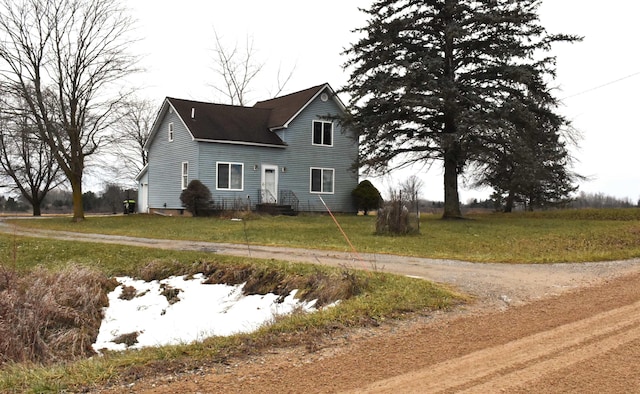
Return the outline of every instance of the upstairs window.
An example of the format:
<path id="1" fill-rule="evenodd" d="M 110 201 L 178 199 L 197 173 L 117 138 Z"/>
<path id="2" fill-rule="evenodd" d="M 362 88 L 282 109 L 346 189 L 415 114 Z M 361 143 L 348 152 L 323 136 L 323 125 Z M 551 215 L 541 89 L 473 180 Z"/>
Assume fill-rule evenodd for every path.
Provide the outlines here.
<path id="1" fill-rule="evenodd" d="M 217 189 L 230 190 L 243 190 L 243 163 L 229 163 L 217 162 Z"/>
<path id="2" fill-rule="evenodd" d="M 169 142 L 173 141 L 174 137 L 174 129 L 173 124 L 172 122 L 168 124 L 168 140 Z"/>
<path id="3" fill-rule="evenodd" d="M 333 128 L 333 123 L 325 121 L 319 121 L 313 120 L 313 139 L 312 141 L 313 145 L 332 146 Z"/>
<path id="4" fill-rule="evenodd" d="M 311 168 L 311 176 L 310 185 L 311 183 L 310 191 L 313 193 L 321 193 L 332 194 L 334 189 L 334 169 L 326 168 Z"/>
<path id="5" fill-rule="evenodd" d="M 188 185 L 188 162 L 182 162 L 182 167 L 181 182 L 181 186 L 182 190 L 186 189 Z"/>

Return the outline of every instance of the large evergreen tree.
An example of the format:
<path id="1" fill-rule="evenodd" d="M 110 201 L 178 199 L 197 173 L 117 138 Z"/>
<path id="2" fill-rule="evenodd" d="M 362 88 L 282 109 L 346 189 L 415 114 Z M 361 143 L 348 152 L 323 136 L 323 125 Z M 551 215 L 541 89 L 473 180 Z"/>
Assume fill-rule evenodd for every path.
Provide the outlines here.
<path id="1" fill-rule="evenodd" d="M 585 178 L 569 170 L 571 157 L 567 148 L 567 140 L 571 141 L 574 137 L 570 131 L 562 132 L 561 127 L 567 123 L 563 118 L 542 107 L 527 108 L 521 102 L 507 102 L 504 106 L 500 117 L 510 120 L 510 128 L 498 130 L 486 138 L 473 171 L 475 175 L 475 185 L 487 185 L 495 189 L 494 198 L 502 203 L 502 207 L 505 212 L 511 212 L 516 202 L 524 203 L 529 209 L 543 208 L 568 202 L 571 193 L 577 189 L 573 182 Z M 535 100 L 529 100 L 529 105 L 535 105 Z"/>
<path id="2" fill-rule="evenodd" d="M 369 170 L 388 170 L 392 164 L 398 166 L 442 160 L 444 169 L 444 218 L 461 217 L 458 190 L 458 177 L 468 164 L 484 158 L 483 146 L 494 134 L 513 129 L 510 118 L 501 116 L 505 103 L 516 101 L 524 103 L 534 96 L 539 106 L 552 110 L 557 103 L 546 83 L 555 76 L 554 57 L 544 56 L 554 42 L 579 40 L 576 36 L 548 34 L 539 22 L 537 12 L 540 0 L 377 0 L 366 13 L 370 16 L 367 26 L 357 30 L 364 36 L 344 52 L 350 58 L 344 66 L 351 69 L 351 79 L 342 90 L 350 95 L 351 112 L 344 122 L 361 136 L 360 165 Z"/>

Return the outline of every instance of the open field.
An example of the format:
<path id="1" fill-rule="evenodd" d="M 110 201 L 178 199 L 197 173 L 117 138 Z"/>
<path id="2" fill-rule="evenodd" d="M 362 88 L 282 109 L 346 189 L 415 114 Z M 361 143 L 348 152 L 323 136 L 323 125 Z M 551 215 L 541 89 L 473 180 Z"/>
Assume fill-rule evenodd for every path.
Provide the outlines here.
<path id="1" fill-rule="evenodd" d="M 379 253 L 480 262 L 535 263 L 601 261 L 640 257 L 640 209 L 614 209 L 610 210 L 575 210 L 501 214 L 469 214 L 469 220 L 443 221 L 432 215 L 423 215 L 421 219 L 421 234 L 404 237 L 380 236 L 374 234 L 376 217 L 341 215 L 337 219 L 359 253 Z M 79 223 L 72 223 L 66 218 L 53 218 L 46 220 L 21 220 L 20 226 L 79 232 L 123 235 L 137 237 L 231 243 L 351 251 L 349 246 L 329 216 L 319 215 L 291 217 L 283 216 L 275 217 L 248 215 L 241 221 L 216 218 L 195 218 L 131 215 L 127 216 L 93 217 Z"/>

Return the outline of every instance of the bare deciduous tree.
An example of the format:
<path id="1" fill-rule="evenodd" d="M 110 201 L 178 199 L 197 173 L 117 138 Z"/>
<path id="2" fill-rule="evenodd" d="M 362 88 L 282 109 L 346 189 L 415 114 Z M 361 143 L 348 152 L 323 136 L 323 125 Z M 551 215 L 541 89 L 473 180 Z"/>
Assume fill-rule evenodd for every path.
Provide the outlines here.
<path id="1" fill-rule="evenodd" d="M 231 48 L 225 46 L 217 32 L 214 29 L 215 43 L 214 51 L 215 55 L 213 68 L 215 72 L 221 79 L 221 84 L 213 84 L 213 89 L 224 96 L 227 100 L 229 104 L 243 106 L 248 104 L 248 95 L 250 92 L 250 86 L 256 77 L 263 69 L 264 63 L 256 60 L 256 55 L 253 39 L 247 36 L 244 47 L 239 47 L 237 43 Z M 275 92 L 270 92 L 271 97 L 276 97 L 282 92 L 292 76 L 295 68 L 283 76 L 282 70 L 279 66 L 275 79 L 277 87 Z"/>
<path id="2" fill-rule="evenodd" d="M 400 186 L 404 198 L 410 205 L 409 209 L 414 211 L 418 208 L 417 204 L 418 204 L 420 192 L 424 184 L 422 180 L 415 175 L 411 175 L 411 176 L 401 183 Z"/>
<path id="3" fill-rule="evenodd" d="M 221 38 L 214 29 L 215 41 L 216 46 L 214 50 L 216 57 L 214 63 L 214 70 L 221 78 L 223 83 L 219 86 L 214 83 L 213 88 L 227 98 L 232 105 L 245 105 L 249 85 L 252 81 L 262 69 L 264 65 L 263 63 L 257 63 L 254 58 L 253 39 L 247 38 L 245 48 L 239 48 L 237 44 L 231 49 L 224 46 Z"/>
<path id="4" fill-rule="evenodd" d="M 8 99 L 4 96 L 0 121 L 0 174 L 11 180 L 12 189 L 16 190 L 31 204 L 33 216 L 40 216 L 42 204 L 49 191 L 63 182 L 64 178 L 48 146 L 38 136 L 32 120 L 25 114 L 16 113 L 10 110 L 12 106 L 6 105 Z"/>
<path id="5" fill-rule="evenodd" d="M 137 174 L 142 170 L 147 163 L 147 153 L 144 148 L 144 146 L 148 140 L 150 131 L 156 116 L 157 108 L 152 101 L 145 99 L 137 98 L 133 98 L 126 101 L 120 111 L 118 127 L 116 131 L 117 135 L 117 141 L 114 151 L 118 158 L 118 162 L 115 167 L 120 168 L 122 173 L 129 180 L 134 179 Z"/>
<path id="6" fill-rule="evenodd" d="M 135 58 L 129 55 L 126 50 L 131 40 L 129 35 L 133 22 L 117 0 L 29 0 L 18 2 L 11 0 L 0 0 L 0 64 L 2 81 L 13 93 L 25 101 L 28 110 L 33 117 L 38 135 L 48 146 L 71 186 L 73 195 L 73 220 L 77 221 L 85 219 L 82 201 L 82 181 L 87 157 L 94 153 L 109 140 L 107 130 L 113 118 L 114 111 L 121 103 L 122 95 L 117 92 L 116 82 L 135 71 Z M 49 96 L 53 97 L 54 106 L 49 108 L 44 99 Z"/>

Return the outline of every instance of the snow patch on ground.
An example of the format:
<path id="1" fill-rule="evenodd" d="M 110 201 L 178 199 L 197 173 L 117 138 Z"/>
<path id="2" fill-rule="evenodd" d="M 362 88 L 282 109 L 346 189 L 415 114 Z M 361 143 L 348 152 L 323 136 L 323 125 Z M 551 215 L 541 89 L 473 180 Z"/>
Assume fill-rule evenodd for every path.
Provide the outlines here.
<path id="1" fill-rule="evenodd" d="M 97 339 L 92 347 L 98 352 L 103 349 L 116 350 L 188 343 L 205 339 L 212 336 L 228 336 L 233 334 L 250 332 L 273 320 L 274 316 L 290 314 L 293 310 L 301 308 L 306 311 L 313 311 L 315 301 L 304 302 L 294 299 L 296 290 L 282 300 L 274 294 L 243 296 L 242 291 L 244 284 L 233 286 L 221 284 L 204 284 L 202 273 L 189 277 L 172 277 L 159 281 L 146 282 L 128 277 L 118 277 L 119 286 L 108 295 L 109 305 L 104 312 L 104 316 Z M 137 342 L 129 347 L 124 343 L 114 343 L 115 338 L 137 332 Z M 177 302 L 172 303 L 161 293 L 166 286 L 179 290 Z M 120 299 L 126 285 L 136 289 L 136 296 L 130 300 Z"/>

